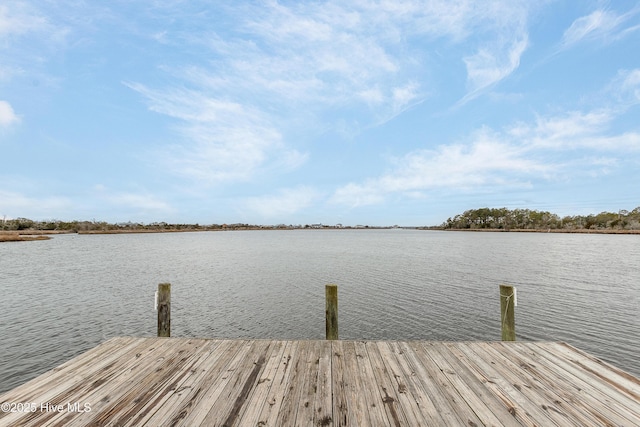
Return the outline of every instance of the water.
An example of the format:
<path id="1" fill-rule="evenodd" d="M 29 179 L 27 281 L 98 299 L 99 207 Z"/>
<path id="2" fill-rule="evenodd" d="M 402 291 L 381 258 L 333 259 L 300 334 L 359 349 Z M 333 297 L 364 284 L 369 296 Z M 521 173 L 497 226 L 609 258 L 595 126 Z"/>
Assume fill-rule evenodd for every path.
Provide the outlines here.
<path id="1" fill-rule="evenodd" d="M 114 336 L 156 336 L 154 293 L 159 282 L 172 282 L 172 336 L 235 338 L 324 339 L 324 284 L 339 284 L 339 318 L 341 339 L 500 340 L 499 283 L 517 286 L 516 328 L 519 340 L 562 340 L 640 377 L 640 321 L 636 313 L 640 304 L 640 236 L 620 235 L 436 232 L 413 230 L 296 230 L 110 235 L 61 235 L 47 241 L 0 244 L 0 392 L 11 389 Z"/>

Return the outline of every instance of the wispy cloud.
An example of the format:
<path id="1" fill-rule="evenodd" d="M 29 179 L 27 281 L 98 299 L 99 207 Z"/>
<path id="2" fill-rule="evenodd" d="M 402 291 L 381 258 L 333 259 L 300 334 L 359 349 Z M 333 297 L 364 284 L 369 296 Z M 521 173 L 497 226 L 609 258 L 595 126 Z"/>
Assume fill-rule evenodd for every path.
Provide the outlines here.
<path id="1" fill-rule="evenodd" d="M 0 127 L 7 127 L 15 123 L 19 122 L 19 117 L 15 113 L 11 105 L 6 101 L 0 100 Z"/>
<path id="2" fill-rule="evenodd" d="M 529 186 L 527 178 L 532 175 L 539 175 L 551 172 L 553 167 L 527 157 L 525 148 L 501 141 L 499 136 L 486 129 L 477 132 L 472 143 L 464 144 L 443 145 L 436 148 L 413 151 L 402 157 L 394 160 L 392 169 L 380 177 L 370 179 L 361 184 L 351 183 L 338 189 L 333 195 L 331 202 L 354 207 L 382 202 L 388 194 L 397 193 L 412 197 L 421 192 L 445 188 L 455 191 L 468 191 L 488 186 L 513 187 Z"/>
<path id="3" fill-rule="evenodd" d="M 599 9 L 594 11 L 588 15 L 576 19 L 564 33 L 560 45 L 560 49 L 566 49 L 583 41 L 594 40 L 609 42 L 625 36 L 634 31 L 640 30 L 640 26 L 625 27 L 624 25 L 630 18 L 638 13 L 638 7 L 624 14 L 619 14 L 611 10 Z"/>
<path id="4" fill-rule="evenodd" d="M 411 197 L 437 189 L 459 192 L 526 187 L 534 180 L 565 180 L 583 176 L 598 176 L 608 173 L 619 165 L 627 155 L 635 155 L 640 152 L 640 133 L 633 131 L 613 134 L 610 130 L 612 123 L 623 110 L 619 108 L 602 108 L 587 112 L 573 111 L 546 117 L 539 116 L 531 123 L 516 123 L 497 131 L 484 127 L 471 134 L 468 142 L 442 145 L 434 149 L 414 150 L 402 157 L 393 160 L 390 170 L 378 177 L 368 179 L 360 183 L 350 183 L 337 189 L 331 198 L 331 202 L 352 207 L 382 203 L 393 193 Z M 638 84 L 635 72 L 625 72 L 615 79 L 617 88 L 636 88 Z"/>
<path id="5" fill-rule="evenodd" d="M 507 4 L 496 2 L 476 3 L 477 10 L 476 14 L 485 25 L 478 26 L 474 25 L 469 27 L 475 29 L 476 35 L 484 33 L 486 37 L 480 37 L 474 52 L 466 55 L 462 58 L 467 70 L 467 94 L 456 104 L 459 106 L 478 96 L 517 70 L 520 65 L 521 57 L 529 46 L 528 33 L 528 16 L 532 7 L 531 3 L 514 2 Z"/>
<path id="6" fill-rule="evenodd" d="M 254 212 L 266 218 L 270 218 L 281 217 L 294 214 L 312 205 L 319 198 L 319 193 L 313 188 L 306 186 L 299 186 L 294 188 L 281 189 L 274 194 L 260 196 L 249 198 L 244 202 L 244 208 Z"/>
<path id="7" fill-rule="evenodd" d="M 41 3 L 35 5 L 27 1 L 17 0 L 0 3 L 0 91 L 3 85 L 13 85 L 16 80 L 27 78 L 35 84 L 54 85 L 57 80 L 45 68 L 48 61 L 60 52 L 69 30 L 63 25 L 56 25 L 46 13 L 40 10 Z M 8 120 L 15 123 L 17 117 L 9 104 L 0 105 L 0 126 Z M 4 102 L 14 104 L 15 91 L 10 86 Z M 65 10 L 65 5 L 55 5 L 60 10 Z M 21 111 L 20 119 L 26 115 L 26 111 Z"/>
<path id="8" fill-rule="evenodd" d="M 209 185 L 232 181 L 247 181 L 257 169 L 271 162 L 287 170 L 300 166 L 306 159 L 306 155 L 293 149 L 286 149 L 282 143 L 282 138 L 278 130 L 271 125 L 268 115 L 249 105 L 208 96 L 202 92 L 180 89 L 161 91 L 152 90 L 140 84 L 127 84 L 132 88 L 146 97 L 152 110 L 179 120 L 178 128 L 183 137 L 183 141 L 164 148 L 156 154 L 173 172 L 198 181 L 202 184 Z"/>
<path id="9" fill-rule="evenodd" d="M 64 197 L 50 197 L 52 196 L 38 197 L 28 196 L 22 193 L 0 189 L 0 214 L 16 212 L 24 213 L 23 215 L 30 215 L 41 218 L 49 218 L 50 212 L 56 212 L 68 210 L 72 204 L 70 200 Z"/>
<path id="10" fill-rule="evenodd" d="M 640 151 L 640 134 L 633 132 L 627 132 L 615 135 L 607 134 L 611 124 L 619 112 L 612 109 L 602 109 L 585 113 L 573 111 L 560 116 L 542 118 L 538 117 L 534 125 L 521 125 L 510 128 L 507 133 L 513 137 L 524 142 L 532 152 L 539 151 L 553 152 L 581 150 L 586 154 L 609 152 L 619 155 L 623 153 Z"/>
<path id="11" fill-rule="evenodd" d="M 179 120 L 182 141 L 165 150 L 164 160 L 175 173 L 209 183 L 251 180 L 258 171 L 271 169 L 270 164 L 282 158 L 290 158 L 289 169 L 307 160 L 308 153 L 298 152 L 287 135 L 303 129 L 308 134 L 325 132 L 328 128 L 345 135 L 385 123 L 428 98 L 433 89 L 428 71 L 434 56 L 430 50 L 431 42 L 445 37 L 465 52 L 469 92 L 475 95 L 514 72 L 528 44 L 526 26 L 528 7 L 525 2 L 492 2 L 482 5 L 472 1 L 411 0 L 396 2 L 379 2 L 360 0 L 348 4 L 334 1 L 303 3 L 266 2 L 259 5 L 239 3 L 232 9 L 222 8 L 219 13 L 232 15 L 234 24 L 222 32 L 194 31 L 188 35 L 154 28 L 148 37 L 161 43 L 196 46 L 207 60 L 175 66 L 168 63 L 161 66 L 176 82 L 166 87 L 155 87 L 145 82 L 128 83 L 130 87 L 146 97 L 152 110 Z M 472 34 L 481 36 L 469 48 L 462 43 Z"/>
<path id="12" fill-rule="evenodd" d="M 374 31 L 368 19 L 373 13 L 366 5 L 352 9 L 329 2 L 325 4 L 307 4 L 288 7 L 277 3 L 270 3 L 254 11 L 237 30 L 236 36 L 223 39 L 218 35 L 212 40 L 208 34 L 202 42 L 211 48 L 213 53 L 226 59 L 216 63 L 215 71 L 204 68 L 190 70 L 199 81 L 206 81 L 210 88 L 240 97 L 248 94 L 269 96 L 272 103 L 290 113 L 302 108 L 318 112 L 328 108 L 349 108 L 363 101 L 362 94 L 372 94 L 375 87 L 375 102 L 370 103 L 374 116 L 393 115 L 420 94 L 419 86 L 407 73 L 412 58 L 402 58 L 388 49 L 388 41 Z M 413 95 L 409 98 L 398 97 L 398 89 L 410 87 Z M 373 100 L 365 95 L 365 102 Z"/>
<path id="13" fill-rule="evenodd" d="M 140 210 L 166 213 L 172 210 L 171 206 L 166 202 L 157 197 L 157 196 L 147 192 L 129 192 L 113 191 L 102 185 L 96 185 L 94 188 L 94 194 L 100 199 L 106 201 L 112 205 Z"/>
<path id="14" fill-rule="evenodd" d="M 37 7 L 26 1 L 13 1 L 0 5 L 0 51 L 4 50 L 25 58 L 43 60 L 41 56 L 33 56 L 36 49 L 30 49 L 25 51 L 17 50 L 13 48 L 17 41 L 31 36 L 33 45 L 48 46 L 53 46 L 64 42 L 69 32 L 68 28 L 61 23 L 56 23 L 44 12 L 39 9 L 40 3 Z M 74 6 L 60 4 L 55 6 L 62 10 Z M 33 66 L 33 62 L 29 65 Z"/>
<path id="15" fill-rule="evenodd" d="M 640 103 L 640 69 L 634 69 L 632 70 L 620 70 L 617 75 L 607 87 L 605 90 L 605 95 L 613 97 L 624 109 Z"/>
<path id="16" fill-rule="evenodd" d="M 586 138 L 596 135 L 605 129 L 609 125 L 612 118 L 612 112 L 607 110 L 599 110 L 586 113 L 574 111 L 555 116 L 543 117 L 538 116 L 534 124 L 520 124 L 512 127 L 507 131 L 512 136 L 523 141 L 532 148 L 561 150 L 572 149 L 585 144 Z"/>
<path id="17" fill-rule="evenodd" d="M 40 15 L 29 7 L 27 3 L 16 1 L 8 4 L 0 5 L 0 37 L 15 36 L 42 29 L 49 26 L 48 20 Z"/>
<path id="18" fill-rule="evenodd" d="M 483 47 L 476 54 L 463 58 L 467 68 L 469 93 L 465 98 L 468 99 L 475 96 L 484 89 L 500 81 L 515 71 L 519 66 L 521 57 L 528 45 L 528 39 L 526 33 L 521 33 L 514 40 L 499 43 L 495 46 L 491 47 Z"/>
<path id="19" fill-rule="evenodd" d="M 619 25 L 620 19 L 616 14 L 608 11 L 600 10 L 596 10 L 589 15 L 578 18 L 572 24 L 564 33 L 562 41 L 562 45 L 567 47 L 576 43 L 586 38 L 604 34 L 611 31 Z"/>

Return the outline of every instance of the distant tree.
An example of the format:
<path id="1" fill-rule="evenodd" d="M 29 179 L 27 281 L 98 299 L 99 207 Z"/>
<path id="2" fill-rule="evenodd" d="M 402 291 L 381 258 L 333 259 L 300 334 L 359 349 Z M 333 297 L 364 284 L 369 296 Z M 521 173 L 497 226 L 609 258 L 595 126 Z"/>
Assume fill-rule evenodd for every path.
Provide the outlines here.
<path id="1" fill-rule="evenodd" d="M 15 221 L 16 226 L 15 230 L 24 230 L 33 229 L 35 225 L 35 222 L 29 219 L 25 218 L 17 218 Z"/>
<path id="2" fill-rule="evenodd" d="M 596 215 L 577 216 L 566 216 L 562 218 L 550 212 L 526 209 L 486 208 L 471 209 L 447 219 L 440 227 L 448 229 L 539 229 L 543 230 L 550 229 L 611 229 L 615 228 L 622 229 L 640 229 L 640 206 L 631 211 L 621 210 L 616 213 L 610 212 L 602 212 Z"/>

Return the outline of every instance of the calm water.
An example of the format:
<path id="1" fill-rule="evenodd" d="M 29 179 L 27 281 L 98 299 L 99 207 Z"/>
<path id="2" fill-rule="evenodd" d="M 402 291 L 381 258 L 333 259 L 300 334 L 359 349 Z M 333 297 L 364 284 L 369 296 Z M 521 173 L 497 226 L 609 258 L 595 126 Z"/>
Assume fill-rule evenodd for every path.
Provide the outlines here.
<path id="1" fill-rule="evenodd" d="M 640 376 L 640 322 L 637 311 L 640 306 L 640 236 L 614 235 L 435 232 L 412 230 L 301 230 L 297 231 L 253 231 L 119 235 L 62 235 L 47 241 L 0 244 L 0 393 L 16 386 L 116 335 L 155 336 L 154 293 L 159 282 L 172 282 L 172 335 L 194 337 L 324 339 L 324 284 L 339 284 L 341 339 L 500 340 L 498 284 L 507 283 L 518 287 L 517 332 L 520 340 L 563 340 L 634 374 Z"/>

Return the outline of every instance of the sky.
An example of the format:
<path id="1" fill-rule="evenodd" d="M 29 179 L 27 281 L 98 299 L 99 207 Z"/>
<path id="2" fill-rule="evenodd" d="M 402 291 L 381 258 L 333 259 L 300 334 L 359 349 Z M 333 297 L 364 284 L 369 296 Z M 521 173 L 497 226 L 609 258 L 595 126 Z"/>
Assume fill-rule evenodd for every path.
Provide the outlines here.
<path id="1" fill-rule="evenodd" d="M 529 208 L 563 215 L 584 215 L 640 207 L 640 1 L 405 0 L 291 1 L 109 0 L 6 0 L 0 3 L 0 217 L 38 220 L 195 223 L 393 225 L 410 226 L 437 225 L 463 211 L 484 207 Z"/>

